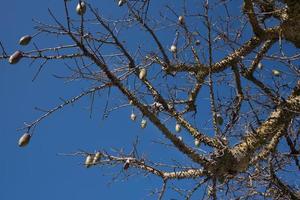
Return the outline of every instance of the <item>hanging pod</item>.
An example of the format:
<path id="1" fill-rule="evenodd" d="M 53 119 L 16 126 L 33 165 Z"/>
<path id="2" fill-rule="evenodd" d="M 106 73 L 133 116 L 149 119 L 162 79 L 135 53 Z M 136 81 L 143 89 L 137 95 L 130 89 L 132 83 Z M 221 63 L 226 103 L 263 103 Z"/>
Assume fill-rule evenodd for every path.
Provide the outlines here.
<path id="1" fill-rule="evenodd" d="M 21 51 L 17 51 L 13 53 L 9 58 L 9 62 L 10 64 L 14 64 L 18 63 L 23 56 Z"/>
<path id="2" fill-rule="evenodd" d="M 175 131 L 179 133 L 181 130 L 181 125 L 177 123 L 176 123 L 175 127 Z"/>
<path id="3" fill-rule="evenodd" d="M 119 0 L 118 5 L 119 7 L 123 6 L 126 2 L 126 0 Z"/>
<path id="4" fill-rule="evenodd" d="M 101 157 L 101 153 L 99 152 L 97 152 L 94 157 L 93 160 L 93 164 L 95 164 L 100 161 Z"/>
<path id="5" fill-rule="evenodd" d="M 135 121 L 137 116 L 133 113 L 130 115 L 130 119 L 133 121 Z"/>
<path id="6" fill-rule="evenodd" d="M 179 16 L 178 19 L 178 23 L 182 25 L 183 23 L 184 25 L 184 17 L 183 16 Z"/>
<path id="7" fill-rule="evenodd" d="M 217 114 L 216 117 L 217 124 L 221 126 L 222 125 L 224 121 L 221 115 L 219 114 Z"/>
<path id="8" fill-rule="evenodd" d="M 88 168 L 93 165 L 93 156 L 92 155 L 88 155 L 85 160 L 85 166 Z"/>
<path id="9" fill-rule="evenodd" d="M 171 45 L 170 50 L 172 53 L 176 53 L 177 52 L 177 48 L 176 45 L 172 44 L 174 45 Z"/>
<path id="10" fill-rule="evenodd" d="M 25 45 L 29 44 L 32 38 L 30 35 L 26 35 L 22 37 L 21 37 L 19 41 L 20 46 L 21 45 Z"/>
<path id="11" fill-rule="evenodd" d="M 280 76 L 281 74 L 282 73 L 278 70 L 274 70 L 276 69 L 272 70 L 272 74 L 275 76 Z"/>
<path id="12" fill-rule="evenodd" d="M 147 74 L 147 70 L 145 68 L 141 68 L 143 69 L 140 69 L 139 75 L 139 79 L 144 80 L 146 78 Z"/>
<path id="13" fill-rule="evenodd" d="M 182 143 L 183 139 L 181 136 L 178 136 L 178 138 Z"/>
<path id="14" fill-rule="evenodd" d="M 263 67 L 262 63 L 260 61 L 257 66 L 258 69 L 262 69 Z"/>
<path id="15" fill-rule="evenodd" d="M 129 168 L 130 164 L 130 160 L 128 159 L 127 159 L 123 166 L 123 169 L 126 170 Z"/>
<path id="16" fill-rule="evenodd" d="M 29 133 L 24 133 L 20 138 L 18 142 L 18 146 L 20 147 L 24 147 L 29 143 L 31 136 Z"/>
<path id="17" fill-rule="evenodd" d="M 147 125 L 147 120 L 143 119 L 141 122 L 141 128 L 143 128 L 144 129 Z"/>
<path id="18" fill-rule="evenodd" d="M 195 146 L 198 147 L 200 146 L 200 140 L 199 139 L 195 139 L 194 142 Z"/>
<path id="19" fill-rule="evenodd" d="M 76 9 L 76 11 L 78 15 L 84 15 L 86 11 L 86 6 L 85 2 L 81 1 L 77 4 Z"/>

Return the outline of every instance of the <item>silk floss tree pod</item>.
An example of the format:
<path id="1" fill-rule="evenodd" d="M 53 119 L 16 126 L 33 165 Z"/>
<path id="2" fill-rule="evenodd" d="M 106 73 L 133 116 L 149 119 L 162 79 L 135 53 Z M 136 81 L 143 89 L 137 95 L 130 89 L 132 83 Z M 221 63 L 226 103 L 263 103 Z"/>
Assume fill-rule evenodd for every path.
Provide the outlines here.
<path id="1" fill-rule="evenodd" d="M 84 1 L 80 1 L 77 5 L 76 7 L 76 11 L 78 15 L 84 15 L 86 11 L 86 5 Z"/>
<path id="2" fill-rule="evenodd" d="M 183 23 L 184 25 L 184 17 L 183 16 L 179 16 L 178 19 L 178 23 L 182 25 Z"/>
<path id="3" fill-rule="evenodd" d="M 147 124 L 147 120 L 145 119 L 144 118 L 141 122 L 141 127 L 142 129 L 146 128 Z"/>
<path id="4" fill-rule="evenodd" d="M 172 53 L 176 53 L 177 52 L 177 48 L 175 44 L 173 44 L 172 46 L 171 44 L 170 50 Z"/>
<path id="5" fill-rule="evenodd" d="M 96 152 L 96 153 L 93 159 L 93 164 L 95 164 L 100 161 L 101 157 L 101 153 L 100 152 Z"/>
<path id="6" fill-rule="evenodd" d="M 182 143 L 183 139 L 181 136 L 178 136 L 178 138 Z"/>
<path id="7" fill-rule="evenodd" d="M 263 67 L 262 63 L 260 61 L 257 66 L 258 69 L 262 69 Z"/>
<path id="8" fill-rule="evenodd" d="M 175 131 L 179 133 L 181 130 L 181 125 L 177 123 L 176 123 L 175 127 Z"/>
<path id="9" fill-rule="evenodd" d="M 129 168 L 130 164 L 130 161 L 131 160 L 127 159 L 124 164 L 123 167 L 124 170 L 127 170 Z"/>
<path id="10" fill-rule="evenodd" d="M 9 62 L 10 64 L 14 64 L 18 63 L 23 56 L 22 52 L 21 51 L 17 51 L 13 53 L 9 58 Z"/>
<path id="11" fill-rule="evenodd" d="M 24 147 L 29 143 L 31 136 L 29 133 L 24 133 L 20 138 L 18 142 L 18 146 L 20 147 Z"/>
<path id="12" fill-rule="evenodd" d="M 142 68 L 139 73 L 139 79 L 144 80 L 146 78 L 147 74 L 147 70 L 144 68 Z"/>
<path id="13" fill-rule="evenodd" d="M 119 8 L 120 7 L 124 5 L 126 2 L 126 0 L 119 0 L 118 3 Z"/>
<path id="14" fill-rule="evenodd" d="M 195 146 L 198 147 L 200 146 L 200 140 L 196 138 L 194 141 Z"/>
<path id="15" fill-rule="evenodd" d="M 216 117 L 217 124 L 221 126 L 222 125 L 224 121 L 221 115 L 219 114 L 217 114 Z"/>
<path id="16" fill-rule="evenodd" d="M 277 77 L 281 75 L 281 72 L 278 70 L 274 70 L 276 69 L 272 70 L 272 74 L 275 76 L 277 76 Z"/>
<path id="17" fill-rule="evenodd" d="M 30 42 L 32 38 L 30 35 L 26 35 L 22 37 L 21 37 L 19 41 L 19 44 L 22 45 L 28 45 Z"/>
<path id="18" fill-rule="evenodd" d="M 131 120 L 134 121 L 135 121 L 137 116 L 133 113 L 130 115 Z"/>
<path id="19" fill-rule="evenodd" d="M 88 168 L 93 165 L 93 156 L 92 155 L 88 155 L 85 160 L 85 166 Z"/>

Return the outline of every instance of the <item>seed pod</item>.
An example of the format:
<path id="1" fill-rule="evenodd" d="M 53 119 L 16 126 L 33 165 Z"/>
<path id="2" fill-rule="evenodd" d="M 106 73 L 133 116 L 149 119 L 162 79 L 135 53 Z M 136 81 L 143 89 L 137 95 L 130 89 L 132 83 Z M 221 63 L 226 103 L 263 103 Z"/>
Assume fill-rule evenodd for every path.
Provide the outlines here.
<path id="1" fill-rule="evenodd" d="M 101 157 L 101 153 L 99 152 L 97 152 L 94 157 L 93 160 L 93 164 L 95 164 L 100 161 Z"/>
<path id="2" fill-rule="evenodd" d="M 194 142 L 195 146 L 198 147 L 200 146 L 200 140 L 199 139 L 195 139 Z"/>
<path id="3" fill-rule="evenodd" d="M 16 51 L 16 52 L 12 54 L 9 58 L 9 63 L 11 64 L 15 64 L 19 62 L 19 61 L 23 56 L 21 51 Z"/>
<path id="4" fill-rule="evenodd" d="M 176 123 L 175 127 L 175 131 L 179 133 L 181 130 L 181 125 L 177 123 Z"/>
<path id="5" fill-rule="evenodd" d="M 19 147 L 24 147 L 29 143 L 31 136 L 29 133 L 24 133 L 20 138 L 18 142 Z"/>
<path id="6" fill-rule="evenodd" d="M 262 69 L 263 67 L 262 63 L 260 61 L 257 66 L 258 69 Z"/>
<path id="7" fill-rule="evenodd" d="M 184 25 L 184 17 L 183 16 L 179 16 L 178 19 L 178 23 L 182 25 L 183 23 Z"/>
<path id="8" fill-rule="evenodd" d="M 26 35 L 22 37 L 21 37 L 19 41 L 20 46 L 21 45 L 25 45 L 29 44 L 32 38 L 30 35 Z"/>
<path id="9" fill-rule="evenodd" d="M 144 80 L 146 78 L 147 74 L 147 70 L 144 68 L 142 68 L 139 73 L 139 79 Z"/>
<path id="10" fill-rule="evenodd" d="M 128 159 L 127 159 L 123 166 L 123 169 L 126 170 L 128 169 L 130 164 L 130 160 Z"/>
<path id="11" fill-rule="evenodd" d="M 199 46 L 200 44 L 200 40 L 196 40 L 195 43 L 196 46 Z"/>
<path id="12" fill-rule="evenodd" d="M 141 122 L 141 128 L 143 128 L 144 129 L 147 125 L 147 120 L 143 119 Z"/>
<path id="13" fill-rule="evenodd" d="M 123 6 L 126 2 L 126 0 L 119 0 L 118 5 L 119 7 Z"/>
<path id="14" fill-rule="evenodd" d="M 276 69 L 272 70 L 272 74 L 275 76 L 280 76 L 281 74 L 282 73 L 278 70 L 274 70 Z"/>
<path id="15" fill-rule="evenodd" d="M 183 139 L 181 136 L 178 136 L 178 138 L 182 143 Z"/>
<path id="16" fill-rule="evenodd" d="M 171 45 L 170 50 L 172 53 L 176 53 L 177 52 L 177 48 L 176 45 L 172 44 L 174 45 Z"/>
<path id="17" fill-rule="evenodd" d="M 77 4 L 76 8 L 76 11 L 78 15 L 84 15 L 86 11 L 86 4 L 82 1 L 81 1 Z"/>
<path id="18" fill-rule="evenodd" d="M 222 125 L 224 121 L 221 115 L 219 114 L 217 114 L 216 118 L 217 124 L 221 126 Z"/>
<path id="19" fill-rule="evenodd" d="M 137 116 L 133 113 L 132 113 L 130 117 L 132 121 L 135 121 Z"/>
<path id="20" fill-rule="evenodd" d="M 225 136 L 221 138 L 222 142 L 224 145 L 228 145 L 228 141 L 226 137 Z"/>
<path id="21" fill-rule="evenodd" d="M 88 169 L 92 164 L 93 166 L 93 156 L 92 155 L 88 155 L 86 158 L 85 163 L 85 165 Z"/>

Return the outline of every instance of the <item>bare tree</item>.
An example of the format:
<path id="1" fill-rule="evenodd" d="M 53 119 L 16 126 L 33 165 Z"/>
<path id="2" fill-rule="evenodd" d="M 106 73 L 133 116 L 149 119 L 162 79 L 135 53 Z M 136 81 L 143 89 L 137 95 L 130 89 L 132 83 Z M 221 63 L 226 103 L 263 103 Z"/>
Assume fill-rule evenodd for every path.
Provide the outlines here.
<path id="1" fill-rule="evenodd" d="M 289 170 L 291 174 L 299 174 L 300 132 L 300 78 L 299 60 L 300 36 L 300 0 L 248 0 L 240 1 L 226 0 L 198 1 L 188 0 L 160 2 L 147 0 L 121 0 L 114 2 L 120 11 L 115 18 L 108 18 L 102 14 L 101 9 L 86 1 L 72 2 L 64 0 L 65 17 L 59 17 L 49 10 L 53 24 L 35 21 L 37 34 L 20 38 L 20 45 L 26 45 L 36 37 L 44 37 L 48 35 L 61 38 L 65 43 L 46 48 L 40 48 L 34 43 L 32 51 L 17 51 L 9 56 L 1 43 L 2 51 L 1 59 L 8 59 L 11 64 L 15 64 L 21 59 L 42 60 L 42 64 L 38 65 L 37 76 L 50 60 L 70 60 L 67 65 L 71 73 L 67 80 L 84 80 L 91 83 L 92 87 L 57 106 L 48 110 L 36 120 L 25 124 L 24 133 L 19 142 L 20 147 L 27 145 L 37 125 L 54 113 L 86 96 L 98 94 L 107 89 L 116 88 L 120 93 L 109 95 L 122 96 L 122 101 L 110 99 L 102 115 L 107 116 L 117 109 L 132 107 L 136 110 L 130 116 L 134 122 L 138 114 L 142 116 L 141 128 L 145 128 L 150 121 L 156 127 L 158 132 L 166 138 L 159 143 L 167 150 L 174 147 L 180 155 L 185 155 L 185 162 L 180 162 L 173 158 L 162 163 L 141 155 L 142 148 L 136 139 L 132 151 L 126 153 L 122 151 L 112 153 L 108 150 L 96 152 L 76 152 L 70 155 L 85 156 L 85 167 L 102 167 L 124 165 L 121 173 L 128 174 L 128 170 L 138 175 L 152 175 L 162 178 L 162 188 L 156 192 L 158 199 L 162 199 L 166 190 L 173 190 L 181 195 L 183 199 L 201 198 L 194 193 L 201 189 L 206 191 L 204 199 L 300 199 L 299 180 L 290 185 L 288 178 L 278 176 L 282 171 Z M 188 179 L 195 185 L 187 190 L 176 186 L 176 179 Z M 79 16 L 74 17 L 75 10 Z M 172 180 L 172 185 L 167 184 Z"/>

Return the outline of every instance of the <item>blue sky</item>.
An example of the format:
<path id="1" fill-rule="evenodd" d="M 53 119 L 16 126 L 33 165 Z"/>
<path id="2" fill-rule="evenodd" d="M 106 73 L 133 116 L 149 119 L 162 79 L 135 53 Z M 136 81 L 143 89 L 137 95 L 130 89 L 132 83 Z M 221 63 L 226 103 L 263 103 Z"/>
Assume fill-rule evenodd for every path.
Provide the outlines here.
<path id="1" fill-rule="evenodd" d="M 74 106 L 70 106 L 41 123 L 37 128 L 30 144 L 25 148 L 19 148 L 16 143 L 22 132 L 15 129 L 22 127 L 24 121 L 30 121 L 42 114 L 33 108 L 38 107 L 46 109 L 61 103 L 58 97 L 68 98 L 78 94 L 85 88 L 80 81 L 75 83 L 65 84 L 65 81 L 54 78 L 51 74 L 64 74 L 61 70 L 62 64 L 51 62 L 46 67 L 35 82 L 31 81 L 37 69 L 37 65 L 29 66 L 30 60 L 23 60 L 16 65 L 10 65 L 5 61 L 0 62 L 0 90 L 1 94 L 0 105 L 0 178 L 0 200 L 35 199 L 51 200 L 56 199 L 70 199 L 75 200 L 88 199 L 142 199 L 150 190 L 161 185 L 155 178 L 133 178 L 125 182 L 119 181 L 110 186 L 107 184 L 111 181 L 110 170 L 100 170 L 99 168 L 87 169 L 82 166 L 83 157 L 72 157 L 58 156 L 57 153 L 65 153 L 74 152 L 80 149 L 93 152 L 98 149 L 105 149 L 125 147 L 127 152 L 131 151 L 130 146 L 135 135 L 140 135 L 140 128 L 129 120 L 130 110 L 118 111 L 106 120 L 102 120 L 102 108 L 104 100 L 98 100 L 92 119 L 88 112 L 89 98 L 84 99 Z M 22 35 L 34 33 L 32 18 L 43 20 L 48 20 L 48 7 L 58 12 L 62 10 L 63 1 L 46 1 L 30 0 L 26 1 L 12 0 L 1 2 L 0 13 L 0 24 L 1 28 L 0 39 L 9 53 L 14 52 L 19 47 L 18 40 Z M 45 46 L 51 46 L 51 41 L 40 41 Z M 155 129 L 150 126 L 145 132 L 149 134 Z M 73 0 L 72 4 L 76 5 Z M 106 99 L 106 95 L 102 96 Z M 28 49 L 32 47 L 22 49 Z"/>

